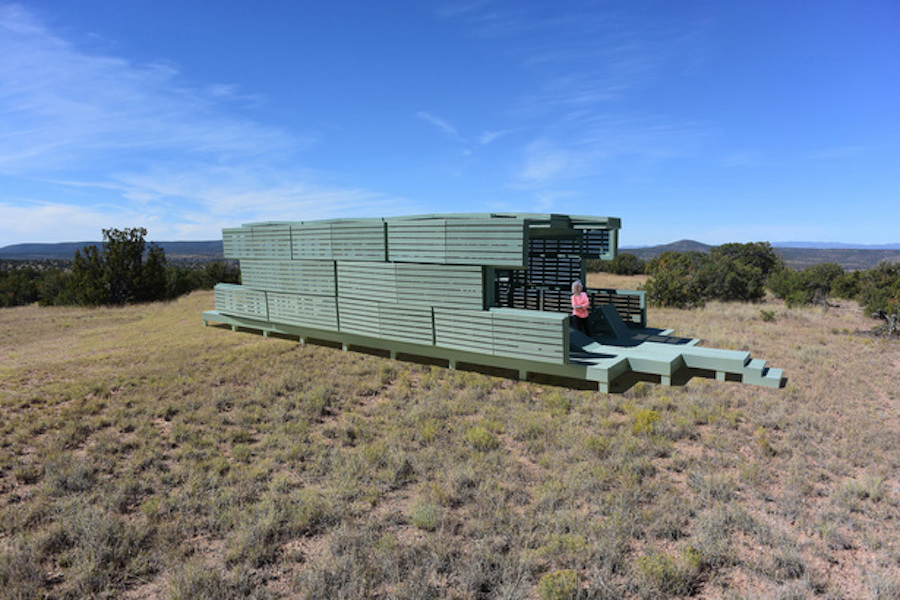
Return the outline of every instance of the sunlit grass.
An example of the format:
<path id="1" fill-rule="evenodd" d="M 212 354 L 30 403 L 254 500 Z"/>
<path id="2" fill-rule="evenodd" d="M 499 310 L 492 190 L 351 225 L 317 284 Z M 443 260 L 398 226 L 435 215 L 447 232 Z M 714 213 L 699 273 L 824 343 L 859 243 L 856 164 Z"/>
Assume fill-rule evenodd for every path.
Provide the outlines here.
<path id="1" fill-rule="evenodd" d="M 777 301 L 761 306 L 711 304 L 702 310 L 650 309 L 650 324 L 702 339 L 707 346 L 746 349 L 787 372 L 788 387 L 778 390 L 703 380 L 672 388 L 642 383 L 617 396 L 494 378 L 201 325 L 200 313 L 212 305 L 211 293 L 196 293 L 177 302 L 111 309 L 21 307 L 0 312 L 0 597 L 106 597 L 219 598 L 267 597 L 346 598 L 611 598 L 703 593 L 704 597 L 884 597 L 900 588 L 895 524 L 900 516 L 898 343 L 853 333 L 872 326 L 857 308 L 787 310 Z M 618 279 L 593 286 L 634 288 L 634 280 Z"/>

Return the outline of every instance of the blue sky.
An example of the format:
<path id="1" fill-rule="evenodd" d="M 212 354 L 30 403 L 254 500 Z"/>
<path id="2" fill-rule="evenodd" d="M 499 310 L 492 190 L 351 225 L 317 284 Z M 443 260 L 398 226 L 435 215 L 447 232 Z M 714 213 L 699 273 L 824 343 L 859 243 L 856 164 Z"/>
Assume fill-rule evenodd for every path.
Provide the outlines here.
<path id="1" fill-rule="evenodd" d="M 155 0 L 36 0 L 17 4 L 0 1 L 0 244 L 98 240 L 101 228 L 145 226 L 152 240 L 218 239 L 221 228 L 256 221 L 483 211 L 551 212 L 622 217 L 621 245 L 647 245 L 689 238 L 708 243 L 801 240 L 883 243 L 900 242 L 900 6 L 897 0 L 709 2 L 634 1 L 330 0 L 326 2 Z"/>

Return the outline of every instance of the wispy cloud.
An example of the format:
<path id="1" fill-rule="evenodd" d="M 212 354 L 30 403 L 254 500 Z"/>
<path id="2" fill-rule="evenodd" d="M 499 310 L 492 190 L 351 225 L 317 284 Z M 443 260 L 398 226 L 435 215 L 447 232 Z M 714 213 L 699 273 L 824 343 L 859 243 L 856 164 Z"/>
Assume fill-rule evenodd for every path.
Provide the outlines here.
<path id="1" fill-rule="evenodd" d="M 416 117 L 430 124 L 450 138 L 460 142 L 465 142 L 465 139 L 460 134 L 456 127 L 451 124 L 450 122 L 427 111 L 420 111 L 416 113 Z"/>
<path id="2" fill-rule="evenodd" d="M 492 131 L 484 131 L 478 138 L 478 144 L 485 146 L 490 144 L 497 140 L 522 130 L 519 128 L 512 128 L 510 129 Z"/>
<path id="3" fill-rule="evenodd" d="M 101 156 L 123 162 L 148 152 L 258 155 L 297 148 L 304 142 L 302 138 L 277 129 L 231 117 L 216 103 L 237 93 L 233 85 L 213 84 L 205 89 L 190 87 L 181 81 L 177 68 L 170 64 L 161 63 L 134 65 L 120 58 L 86 53 L 44 28 L 25 9 L 14 6 L 0 6 L 0 83 L 0 173 L 45 172 L 88 164 Z"/>
<path id="4" fill-rule="evenodd" d="M 51 187 L 60 200 L 50 203 L 38 199 L 48 195 L 22 192 L 1 197 L 3 217 L 0 221 L 0 245 L 42 233 L 52 238 L 87 225 L 97 231 L 125 218 L 146 226 L 156 223 L 159 236 L 178 235 L 193 228 L 209 232 L 202 224 L 220 220 L 233 224 L 242 220 L 321 218 L 397 211 L 406 201 L 363 189 L 346 189 L 319 181 L 317 177 L 296 160 L 316 142 L 316 136 L 268 126 L 235 114 L 231 107 L 237 102 L 245 106 L 265 101 L 228 83 L 192 83 L 185 80 L 176 65 L 163 61 L 139 65 L 116 56 L 84 50 L 49 29 L 27 9 L 17 5 L 0 5 L 0 152 L 0 189 Z"/>
<path id="5" fill-rule="evenodd" d="M 511 168 L 511 188 L 531 191 L 537 204 L 546 204 L 546 197 L 567 198 L 556 195 L 559 184 L 610 172 L 610 167 L 623 160 L 657 161 L 695 154 L 711 133 L 711 126 L 663 114 L 643 114 L 629 107 L 628 100 L 653 88 L 673 71 L 683 70 L 688 62 L 693 70 L 703 63 L 705 22 L 701 20 L 659 18 L 607 4 L 587 3 L 566 6 L 566 10 L 504 2 L 488 2 L 468 6 L 466 10 L 446 11 L 440 16 L 456 20 L 472 34 L 498 46 L 498 50 L 518 58 L 519 69 L 533 84 L 526 86 L 508 108 L 514 122 L 502 130 L 485 132 L 477 140 L 485 146 L 510 131 L 528 131 L 519 150 L 519 162 Z"/>

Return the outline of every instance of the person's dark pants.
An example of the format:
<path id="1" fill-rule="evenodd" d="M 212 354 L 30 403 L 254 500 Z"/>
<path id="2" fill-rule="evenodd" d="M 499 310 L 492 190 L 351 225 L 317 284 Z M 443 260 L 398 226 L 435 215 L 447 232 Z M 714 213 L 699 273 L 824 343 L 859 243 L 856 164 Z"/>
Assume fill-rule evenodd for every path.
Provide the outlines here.
<path id="1" fill-rule="evenodd" d="M 574 315 L 573 316 L 574 320 L 576 329 L 584 333 L 590 337 L 591 335 L 590 329 L 589 322 L 588 318 L 584 318 Z"/>

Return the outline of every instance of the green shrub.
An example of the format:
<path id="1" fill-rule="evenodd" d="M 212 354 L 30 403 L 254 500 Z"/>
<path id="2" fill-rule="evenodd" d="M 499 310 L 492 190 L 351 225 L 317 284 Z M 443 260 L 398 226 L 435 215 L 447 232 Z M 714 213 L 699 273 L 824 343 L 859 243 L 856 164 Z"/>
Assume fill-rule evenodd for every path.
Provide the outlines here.
<path id="1" fill-rule="evenodd" d="M 658 305 L 685 308 L 701 306 L 708 300 L 757 302 L 764 297 L 766 275 L 781 263 L 771 251 L 773 258 L 768 258 L 762 250 L 758 250 L 758 244 L 729 244 L 709 254 L 698 252 L 665 252 L 648 263 L 646 270 L 651 276 L 644 287 L 651 302 Z M 743 250 L 748 245 L 752 250 Z"/>
<path id="2" fill-rule="evenodd" d="M 691 546 L 686 546 L 678 554 L 671 554 L 663 552 L 652 552 L 638 559 L 638 574 L 644 593 L 645 597 L 666 597 L 674 595 L 688 596 L 695 593 L 699 585 L 701 572 L 705 565 L 701 553 Z"/>
<path id="3" fill-rule="evenodd" d="M 834 263 L 823 263 L 798 271 L 783 269 L 772 273 L 768 278 L 766 284 L 777 297 L 784 299 L 789 307 L 800 306 L 811 304 L 824 304 L 832 292 L 832 285 L 845 274 L 843 268 Z"/>
<path id="4" fill-rule="evenodd" d="M 704 263 L 709 260 L 708 255 L 698 252 L 664 252 L 647 264 L 646 271 L 650 276 L 644 286 L 649 301 L 657 305 L 684 308 L 701 306 L 705 303 L 703 285 L 699 275 Z"/>
<path id="5" fill-rule="evenodd" d="M 729 260 L 758 270 L 764 279 L 771 273 L 783 268 L 783 261 L 768 242 L 755 242 L 753 243 L 728 243 L 711 249 L 711 256 Z"/>
<path id="6" fill-rule="evenodd" d="M 541 600 L 571 600 L 575 598 L 579 588 L 579 579 L 578 574 L 573 570 L 567 569 L 550 572 L 542 576 L 538 584 L 538 592 Z"/>
<path id="7" fill-rule="evenodd" d="M 895 263 L 883 262 L 876 267 L 862 273 L 859 277 L 859 290 L 857 298 L 866 311 L 871 313 L 880 310 L 890 314 L 897 314 L 900 310 L 900 262 Z"/>
<path id="8" fill-rule="evenodd" d="M 608 261 L 602 260 L 589 260 L 586 266 L 588 271 L 595 272 L 599 271 L 622 275 L 634 275 L 643 273 L 646 265 L 645 261 L 631 253 L 622 253 L 617 255 L 614 259 Z"/>
<path id="9" fill-rule="evenodd" d="M 632 433 L 638 435 L 653 432 L 657 422 L 661 419 L 661 415 L 656 411 L 648 409 L 643 409 L 634 414 L 631 429 Z"/>
<path id="10" fill-rule="evenodd" d="M 465 435 L 467 442 L 480 451 L 489 451 L 499 447 L 499 442 L 495 436 L 483 425 L 477 425 L 467 430 Z"/>
<path id="11" fill-rule="evenodd" d="M 410 523 L 417 528 L 426 531 L 434 531 L 437 527 L 440 521 L 440 508 L 437 504 L 419 499 L 411 508 L 409 515 Z"/>

